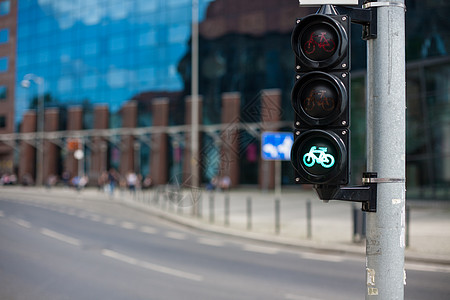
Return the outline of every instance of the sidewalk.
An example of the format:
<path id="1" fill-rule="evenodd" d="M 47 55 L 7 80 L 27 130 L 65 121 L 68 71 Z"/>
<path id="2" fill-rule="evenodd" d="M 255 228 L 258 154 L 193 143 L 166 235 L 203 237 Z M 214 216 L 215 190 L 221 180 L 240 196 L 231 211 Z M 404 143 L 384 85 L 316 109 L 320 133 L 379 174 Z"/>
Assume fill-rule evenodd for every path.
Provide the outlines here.
<path id="1" fill-rule="evenodd" d="M 279 203 L 279 229 L 276 225 L 275 208 L 275 198 L 274 193 L 248 189 L 230 191 L 229 193 L 215 192 L 211 193 L 203 190 L 167 191 L 158 192 L 154 190 L 132 194 L 127 191 L 116 191 L 113 197 L 94 189 L 86 189 L 79 193 L 72 189 L 54 188 L 50 191 L 41 188 L 3 187 L 2 192 L 9 195 L 37 195 L 55 198 L 50 201 L 56 201 L 61 198 L 81 198 L 88 200 L 117 201 L 175 222 L 201 230 L 288 246 L 361 255 L 365 256 L 365 244 L 353 242 L 353 204 L 359 212 L 362 205 L 339 201 L 321 202 L 312 190 L 292 190 L 284 191 Z M 405 251 L 407 261 L 421 261 L 435 263 L 450 264 L 450 203 L 408 202 L 410 209 L 410 221 L 409 246 Z M 307 205 L 309 200 L 311 207 L 311 236 L 308 238 Z M 193 203 L 198 203 L 198 215 L 194 215 Z M 251 219 L 248 215 L 248 205 L 251 201 Z"/>

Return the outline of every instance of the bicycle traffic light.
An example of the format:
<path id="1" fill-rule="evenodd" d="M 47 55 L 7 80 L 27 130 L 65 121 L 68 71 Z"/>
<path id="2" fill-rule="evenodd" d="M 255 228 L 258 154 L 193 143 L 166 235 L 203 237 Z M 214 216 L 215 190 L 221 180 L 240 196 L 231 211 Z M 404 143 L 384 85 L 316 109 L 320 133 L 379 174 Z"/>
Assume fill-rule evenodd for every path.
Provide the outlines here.
<path id="1" fill-rule="evenodd" d="M 291 152 L 291 162 L 296 172 L 296 182 L 320 185 L 344 185 L 348 183 L 349 177 L 349 134 L 350 116 L 349 111 L 350 87 L 350 21 L 347 15 L 327 15 L 319 13 L 298 20 L 293 32 L 291 41 L 296 58 L 296 81 L 292 91 L 291 100 L 295 115 L 294 143 Z"/>

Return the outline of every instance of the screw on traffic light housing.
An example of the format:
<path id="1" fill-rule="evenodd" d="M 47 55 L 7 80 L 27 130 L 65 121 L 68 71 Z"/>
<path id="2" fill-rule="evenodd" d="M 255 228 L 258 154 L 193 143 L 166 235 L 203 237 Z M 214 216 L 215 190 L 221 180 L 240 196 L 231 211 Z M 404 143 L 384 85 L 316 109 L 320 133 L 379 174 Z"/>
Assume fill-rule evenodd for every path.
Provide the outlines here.
<path id="1" fill-rule="evenodd" d="M 348 184 L 349 176 L 349 134 L 350 116 L 349 111 L 350 87 L 350 18 L 346 15 L 337 15 L 335 10 L 331 9 L 327 12 L 333 15 L 326 15 L 321 13 L 310 15 L 298 20 L 292 34 L 291 42 L 296 58 L 296 81 L 292 91 L 291 100 L 295 115 L 295 140 L 291 152 L 291 161 L 295 170 L 296 183 L 306 183 L 318 185 L 332 185 L 336 186 Z"/>

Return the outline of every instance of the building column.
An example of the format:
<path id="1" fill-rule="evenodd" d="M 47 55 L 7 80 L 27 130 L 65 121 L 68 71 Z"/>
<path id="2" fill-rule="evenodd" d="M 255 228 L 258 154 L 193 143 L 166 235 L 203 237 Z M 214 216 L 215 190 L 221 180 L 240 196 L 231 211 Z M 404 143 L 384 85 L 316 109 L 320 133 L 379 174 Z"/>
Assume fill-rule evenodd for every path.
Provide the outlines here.
<path id="1" fill-rule="evenodd" d="M 74 131 L 83 129 L 83 110 L 81 106 L 68 107 L 67 126 L 67 131 Z M 74 152 L 78 149 L 70 149 L 66 146 L 67 153 L 66 154 L 64 164 L 64 172 L 68 172 L 71 178 L 72 178 L 78 175 L 78 162 L 74 156 Z"/>
<path id="2" fill-rule="evenodd" d="M 219 177 L 227 176 L 230 178 L 231 182 L 230 188 L 239 184 L 239 150 L 239 130 L 235 126 L 239 124 L 241 93 L 236 92 L 222 94 L 222 118 L 221 123 L 230 125 L 222 131 L 221 136 L 220 163 Z"/>
<path id="3" fill-rule="evenodd" d="M 107 160 L 107 155 L 108 145 L 107 140 L 103 137 L 92 137 L 91 159 L 89 177 L 90 182 L 93 184 L 98 184 L 98 180 L 102 173 L 108 169 Z M 99 105 L 94 107 L 94 125 L 93 129 L 98 130 L 105 129 L 109 129 L 109 110 L 107 105 Z"/>
<path id="4" fill-rule="evenodd" d="M 153 181 L 153 184 L 158 185 L 166 184 L 168 181 L 168 140 L 167 133 L 161 133 L 163 132 L 153 134 L 151 143 L 150 174 Z M 169 118 L 169 98 L 157 98 L 152 100 L 153 126 L 168 126 Z"/>
<path id="5" fill-rule="evenodd" d="M 262 131 L 275 131 L 278 129 L 272 127 L 270 123 L 280 121 L 281 115 L 281 90 L 277 89 L 269 89 L 267 90 L 263 90 L 261 94 L 261 115 Z M 260 188 L 264 190 L 269 189 L 274 189 L 275 185 L 275 161 L 265 161 L 260 158 L 259 161 L 259 174 L 258 179 Z"/>
<path id="6" fill-rule="evenodd" d="M 20 154 L 18 174 L 18 181 L 23 184 L 26 185 L 34 184 L 35 180 L 35 170 L 36 152 L 36 148 L 27 142 L 22 140 L 20 143 Z M 36 123 L 37 119 L 35 111 L 29 111 L 24 114 L 20 132 L 23 133 L 36 133 Z"/>
<path id="7" fill-rule="evenodd" d="M 120 164 L 119 171 L 122 176 L 126 176 L 127 172 L 135 172 L 134 167 L 134 144 L 135 138 L 131 135 L 123 135 L 121 139 L 120 156 Z M 137 122 L 137 101 L 129 101 L 123 106 L 121 110 L 122 120 L 122 128 L 136 128 Z"/>
<path id="8" fill-rule="evenodd" d="M 191 152 L 191 131 L 186 131 L 185 142 L 183 157 L 183 176 L 182 180 L 185 185 L 192 185 L 191 178 L 193 171 L 193 167 L 198 168 L 199 172 L 198 173 L 200 177 L 198 182 L 201 184 L 203 171 L 201 168 L 201 161 L 195 161 Z M 191 125 L 192 123 L 191 116 L 192 100 L 191 96 L 187 96 L 185 103 L 185 125 Z M 200 126 L 202 123 L 202 98 L 203 97 L 199 96 L 199 100 L 198 111 L 199 118 L 198 122 Z M 201 138 L 199 138 L 199 142 L 198 146 L 199 152 L 199 159 L 201 159 Z"/>
<path id="9" fill-rule="evenodd" d="M 59 152 L 59 147 L 54 143 L 48 140 L 44 140 L 44 151 L 43 174 L 43 183 L 45 184 L 50 176 L 58 176 Z M 45 110 L 45 120 L 44 131 L 46 132 L 59 130 L 59 108 L 50 108 Z"/>

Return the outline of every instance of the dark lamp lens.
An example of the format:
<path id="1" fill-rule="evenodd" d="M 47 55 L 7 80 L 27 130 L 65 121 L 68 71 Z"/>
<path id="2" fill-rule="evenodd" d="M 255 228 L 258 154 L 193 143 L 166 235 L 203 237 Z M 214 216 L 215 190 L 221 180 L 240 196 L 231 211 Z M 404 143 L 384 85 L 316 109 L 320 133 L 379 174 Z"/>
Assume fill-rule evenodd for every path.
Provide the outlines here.
<path id="1" fill-rule="evenodd" d="M 333 56 L 337 50 L 338 42 L 338 36 L 334 28 L 329 25 L 325 23 L 318 23 L 311 26 L 305 30 L 301 36 L 300 41 L 300 47 L 302 47 L 302 51 L 306 57 L 313 61 L 323 61 Z"/>
<path id="2" fill-rule="evenodd" d="M 337 106 L 339 96 L 337 91 L 334 85 L 329 82 L 325 80 L 313 80 L 308 83 L 302 90 L 299 96 L 298 103 L 301 103 L 302 108 L 304 112 L 308 115 L 313 118 L 323 118 L 333 114 Z"/>

